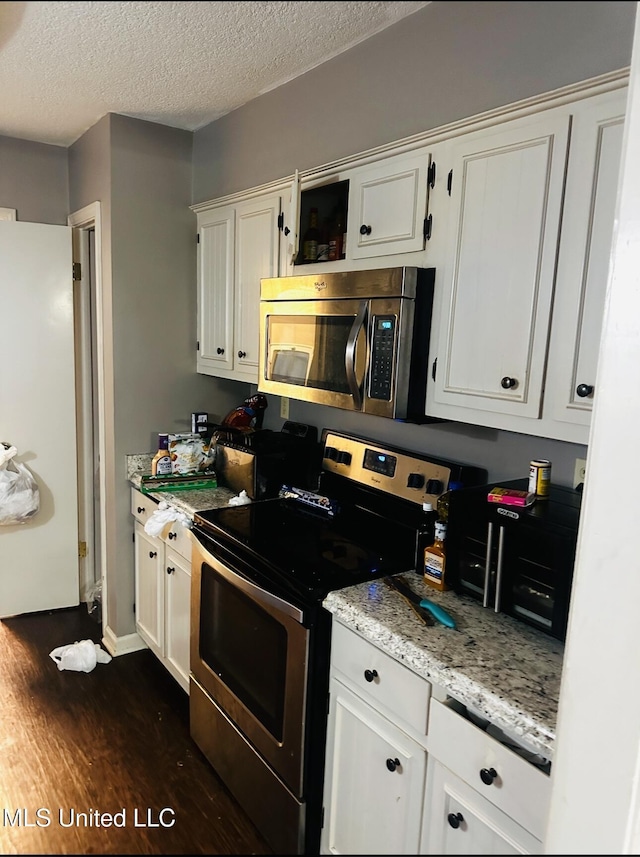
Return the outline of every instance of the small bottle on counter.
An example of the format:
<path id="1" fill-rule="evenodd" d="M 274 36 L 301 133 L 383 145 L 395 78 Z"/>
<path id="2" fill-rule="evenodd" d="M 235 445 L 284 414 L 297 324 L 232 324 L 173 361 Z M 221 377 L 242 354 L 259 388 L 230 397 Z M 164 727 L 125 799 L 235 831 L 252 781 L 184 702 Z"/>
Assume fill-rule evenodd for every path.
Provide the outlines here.
<path id="1" fill-rule="evenodd" d="M 416 572 L 421 575 L 423 574 L 424 553 L 425 548 L 433 544 L 434 538 L 434 526 L 436 518 L 436 513 L 431 502 L 423 502 L 422 507 L 423 515 L 418 530 L 416 558 Z"/>
<path id="2" fill-rule="evenodd" d="M 168 433 L 158 433 L 158 449 L 151 463 L 151 475 L 156 476 L 171 474 L 172 470 L 170 453 L 168 449 L 169 443 L 169 437 Z"/>
<path id="3" fill-rule="evenodd" d="M 435 535 L 433 543 L 424 549 L 424 573 L 423 575 L 425 583 L 438 590 L 443 591 L 449 589 L 446 583 L 445 575 L 446 563 L 445 542 L 447 525 L 440 517 L 435 524 Z"/>

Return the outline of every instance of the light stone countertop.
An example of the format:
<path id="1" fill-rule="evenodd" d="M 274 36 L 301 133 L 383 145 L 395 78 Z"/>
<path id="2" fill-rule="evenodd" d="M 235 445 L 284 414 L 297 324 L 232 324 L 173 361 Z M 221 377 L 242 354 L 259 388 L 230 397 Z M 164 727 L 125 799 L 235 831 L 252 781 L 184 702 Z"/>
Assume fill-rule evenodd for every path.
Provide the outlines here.
<path id="1" fill-rule="evenodd" d="M 456 620 L 457 628 L 453 630 L 439 625 L 425 626 L 399 594 L 388 587 L 382 580 L 358 585 L 330 593 L 322 604 L 345 625 L 468 707 L 472 713 L 484 717 L 525 748 L 550 760 L 553 754 L 564 645 L 553 638 L 503 614 L 496 614 L 469 597 L 435 590 L 424 583 L 419 575 L 409 573 L 402 576 L 415 592 L 443 606 Z"/>

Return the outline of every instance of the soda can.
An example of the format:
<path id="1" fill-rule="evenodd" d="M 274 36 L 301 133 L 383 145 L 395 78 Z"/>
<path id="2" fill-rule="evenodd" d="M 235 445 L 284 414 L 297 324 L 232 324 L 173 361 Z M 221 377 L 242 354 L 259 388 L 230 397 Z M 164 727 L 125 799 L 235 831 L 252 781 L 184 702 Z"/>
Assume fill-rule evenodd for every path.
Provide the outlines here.
<path id="1" fill-rule="evenodd" d="M 536 495 L 537 499 L 549 497 L 551 466 L 551 460 L 538 460 L 531 460 L 529 468 L 529 480 L 528 491 Z"/>

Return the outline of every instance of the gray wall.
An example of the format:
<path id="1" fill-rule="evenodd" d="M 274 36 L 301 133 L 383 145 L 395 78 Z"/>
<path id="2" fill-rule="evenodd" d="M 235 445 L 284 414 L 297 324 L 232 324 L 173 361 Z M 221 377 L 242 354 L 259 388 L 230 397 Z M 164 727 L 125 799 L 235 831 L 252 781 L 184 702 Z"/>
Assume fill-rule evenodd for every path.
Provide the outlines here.
<path id="1" fill-rule="evenodd" d="M 636 2 L 433 2 L 427 7 L 292 82 L 262 96 L 193 134 L 193 201 L 200 202 L 290 175 L 297 169 L 304 170 L 535 95 L 630 65 Z M 291 400 L 290 419 L 379 439 L 405 448 L 485 466 L 491 480 L 526 476 L 531 457 L 545 457 L 553 462 L 552 478 L 558 483 L 572 485 L 575 458 L 587 456 L 584 446 L 450 422 L 417 427 Z M 280 428 L 279 400 L 273 397 L 265 418 L 265 427 Z"/>
<path id="2" fill-rule="evenodd" d="M 67 148 L 0 136 L 0 207 L 17 209 L 17 220 L 24 221 L 66 225 L 69 201 L 67 154 Z"/>
<path id="3" fill-rule="evenodd" d="M 194 133 L 193 200 L 200 202 L 293 174 L 295 169 L 304 170 L 541 93 L 630 65 L 636 2 L 435 2 L 306 74 L 258 98 Z"/>
<path id="4" fill-rule="evenodd" d="M 107 357 L 105 398 L 107 449 L 105 471 L 107 497 L 108 619 L 110 628 L 120 637 L 134 631 L 133 599 L 134 581 L 129 484 L 126 478 L 126 455 L 155 450 L 158 431 L 189 431 L 191 410 L 205 410 L 217 419 L 226 414 L 248 391 L 247 385 L 233 385 L 196 373 L 196 223 L 190 207 L 192 133 L 117 115 L 105 116 L 69 149 L 71 204 L 74 211 L 98 200 L 101 204 L 103 249 L 103 281 L 113 311 L 106 314 Z"/>

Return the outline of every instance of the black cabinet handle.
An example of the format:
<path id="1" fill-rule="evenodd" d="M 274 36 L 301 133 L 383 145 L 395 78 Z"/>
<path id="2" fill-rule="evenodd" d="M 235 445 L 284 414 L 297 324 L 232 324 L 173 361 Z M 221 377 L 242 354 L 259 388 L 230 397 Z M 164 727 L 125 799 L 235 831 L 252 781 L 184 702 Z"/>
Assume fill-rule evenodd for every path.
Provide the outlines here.
<path id="1" fill-rule="evenodd" d="M 400 767 L 400 762 L 398 758 L 394 759 L 388 758 L 386 761 L 386 765 L 387 769 L 391 772 L 395 772 L 396 769 Z"/>
<path id="2" fill-rule="evenodd" d="M 173 532 L 169 532 L 168 536 L 169 540 L 172 540 L 177 538 L 177 533 Z"/>
<path id="3" fill-rule="evenodd" d="M 157 557 L 157 552 L 153 551 L 149 551 L 149 556 L 150 558 L 154 558 Z"/>
<path id="4" fill-rule="evenodd" d="M 378 677 L 378 673 L 375 669 L 373 670 L 366 669 L 364 672 L 364 676 L 366 681 L 371 683 L 374 679 Z"/>
<path id="5" fill-rule="evenodd" d="M 176 570 L 175 569 L 173 566 L 169 565 L 167 567 L 167 574 L 174 574 L 172 573 Z"/>
<path id="6" fill-rule="evenodd" d="M 459 812 L 455 813 L 449 813 L 447 817 L 448 823 L 453 829 L 457 829 L 464 820 L 463 815 Z"/>
<path id="7" fill-rule="evenodd" d="M 290 234 L 290 230 L 288 226 L 287 228 L 285 225 L 284 229 L 284 233 L 286 237 L 287 236 Z"/>
<path id="8" fill-rule="evenodd" d="M 594 389 L 593 385 L 583 384 L 579 384 L 576 389 L 576 393 L 579 397 L 583 398 L 591 396 L 593 393 Z"/>
<path id="9" fill-rule="evenodd" d="M 484 768 L 480 770 L 480 777 L 483 783 L 487 785 L 492 785 L 494 781 L 498 775 L 496 770 L 493 768 Z"/>
<path id="10" fill-rule="evenodd" d="M 511 377 L 506 376 L 501 379 L 501 384 L 502 388 L 507 389 L 512 389 L 516 388 L 518 383 L 516 379 Z"/>
<path id="11" fill-rule="evenodd" d="M 216 350 L 217 354 L 220 355 L 224 354 L 224 348 L 218 347 Z"/>
<path id="12" fill-rule="evenodd" d="M 362 226 L 361 224 L 360 231 L 359 229 L 361 235 L 370 235 L 372 231 L 372 230 L 371 226 L 363 224 Z"/>
<path id="13" fill-rule="evenodd" d="M 246 352 L 242 351 L 238 351 L 238 358 L 242 359 L 242 358 L 246 357 Z"/>
<path id="14" fill-rule="evenodd" d="M 137 512 L 140 513 L 144 513 L 145 511 L 145 507 L 138 506 L 137 508 Z"/>

